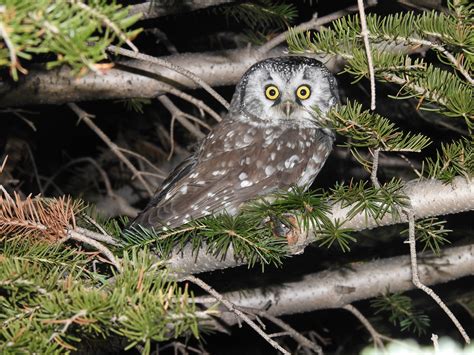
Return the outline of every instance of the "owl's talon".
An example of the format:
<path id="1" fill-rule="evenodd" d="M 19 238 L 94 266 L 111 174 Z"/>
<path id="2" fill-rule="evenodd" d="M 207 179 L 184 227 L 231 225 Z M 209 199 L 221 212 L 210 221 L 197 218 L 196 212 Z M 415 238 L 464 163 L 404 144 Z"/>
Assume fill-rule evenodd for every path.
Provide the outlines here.
<path id="1" fill-rule="evenodd" d="M 268 217 L 268 222 L 272 230 L 273 235 L 277 237 L 285 237 L 287 240 L 289 246 L 297 244 L 299 238 L 300 232 L 298 221 L 295 215 L 290 213 L 284 213 L 279 217 L 272 215 Z"/>

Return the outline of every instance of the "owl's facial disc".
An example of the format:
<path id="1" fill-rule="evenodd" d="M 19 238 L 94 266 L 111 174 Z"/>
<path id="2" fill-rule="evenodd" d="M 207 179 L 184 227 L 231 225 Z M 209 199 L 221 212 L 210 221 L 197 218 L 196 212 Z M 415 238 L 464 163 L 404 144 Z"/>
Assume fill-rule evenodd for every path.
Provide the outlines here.
<path id="1" fill-rule="evenodd" d="M 241 112 L 254 121 L 265 121 L 265 124 L 281 124 L 286 121 L 289 125 L 293 120 L 301 124 L 318 124 L 318 116 L 315 112 L 314 107 L 325 114 L 337 101 L 337 96 L 335 80 L 325 67 L 315 60 L 302 57 L 282 57 L 280 58 L 272 58 L 258 63 L 246 73 L 242 79 L 241 88 L 242 92 L 239 98 Z"/>

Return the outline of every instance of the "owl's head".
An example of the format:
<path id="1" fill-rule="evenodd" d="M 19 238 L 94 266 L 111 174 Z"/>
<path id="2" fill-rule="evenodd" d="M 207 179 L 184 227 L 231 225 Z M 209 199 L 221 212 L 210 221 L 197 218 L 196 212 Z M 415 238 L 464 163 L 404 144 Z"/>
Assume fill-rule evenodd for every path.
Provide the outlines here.
<path id="1" fill-rule="evenodd" d="M 306 123 L 317 124 L 319 115 L 315 115 L 314 108 L 318 108 L 323 114 L 338 102 L 337 84 L 334 77 L 323 64 L 314 59 L 298 56 L 286 56 L 266 59 L 255 64 L 248 69 L 237 86 L 231 105 L 230 111 L 252 121 L 262 120 L 266 124 L 273 122 L 279 124 L 285 121 L 298 121 L 294 123 L 302 124 Z"/>

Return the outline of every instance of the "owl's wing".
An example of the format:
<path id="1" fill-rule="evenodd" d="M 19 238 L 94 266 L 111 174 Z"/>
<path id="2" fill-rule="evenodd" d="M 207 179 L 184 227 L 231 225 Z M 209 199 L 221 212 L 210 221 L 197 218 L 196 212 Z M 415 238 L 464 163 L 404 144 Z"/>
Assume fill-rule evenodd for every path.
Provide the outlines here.
<path id="1" fill-rule="evenodd" d="M 176 168 L 169 178 L 165 181 L 161 190 L 134 222 L 146 227 L 163 226 L 175 227 L 206 215 L 225 211 L 234 215 L 242 204 L 260 195 L 264 195 L 281 188 L 286 188 L 296 183 L 306 167 L 308 159 L 303 156 L 304 152 L 297 142 L 301 140 L 300 131 L 286 131 L 275 132 L 270 141 L 264 129 L 260 129 L 238 122 L 220 123 L 205 140 L 198 151 Z M 287 142 L 295 142 L 287 146 Z"/>

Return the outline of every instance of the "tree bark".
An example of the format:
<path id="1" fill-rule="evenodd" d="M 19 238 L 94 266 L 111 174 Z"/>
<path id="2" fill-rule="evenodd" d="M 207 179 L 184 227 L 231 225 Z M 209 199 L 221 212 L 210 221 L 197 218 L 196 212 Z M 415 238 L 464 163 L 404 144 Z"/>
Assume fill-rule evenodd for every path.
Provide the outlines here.
<path id="1" fill-rule="evenodd" d="M 21 78 L 18 82 L 8 81 L 0 81 L 0 107 L 22 106 L 38 104 L 61 104 L 91 100 L 103 100 L 137 98 L 155 98 L 163 93 L 161 83 L 166 83 L 189 89 L 199 88 L 195 82 L 174 71 L 140 60 L 117 61 L 116 66 L 102 74 L 90 72 L 80 77 L 75 78 L 68 67 L 64 66 L 48 71 L 41 69 L 31 69 L 28 75 Z M 165 56 L 160 58 L 191 71 L 211 86 L 218 86 L 235 85 L 247 69 L 256 62 L 269 57 L 280 56 L 285 54 L 281 46 L 263 54 L 253 48 L 197 53 L 187 53 Z M 331 57 L 316 56 L 317 59 L 325 61 L 327 66 L 333 70 L 338 70 L 335 59 Z"/>
<path id="2" fill-rule="evenodd" d="M 328 270 L 313 274 L 306 275 L 297 281 L 267 285 L 263 288 L 243 289 L 234 292 L 222 293 L 223 297 L 238 306 L 257 309 L 262 309 L 271 304 L 267 312 L 277 316 L 281 315 L 308 312 L 321 309 L 339 308 L 356 301 L 375 297 L 390 292 L 402 292 L 416 288 L 411 281 L 411 274 L 410 257 L 408 255 L 388 258 L 362 263 L 352 263 L 334 271 Z M 456 279 L 474 274 L 474 245 L 446 248 L 439 257 L 429 253 L 420 253 L 418 257 L 419 269 L 419 276 L 424 284 L 431 285 L 448 282 Z M 235 324 L 237 320 L 234 315 L 224 311 L 221 318 L 230 324 Z M 216 301 L 209 296 L 195 298 L 197 302 L 210 306 Z"/>

